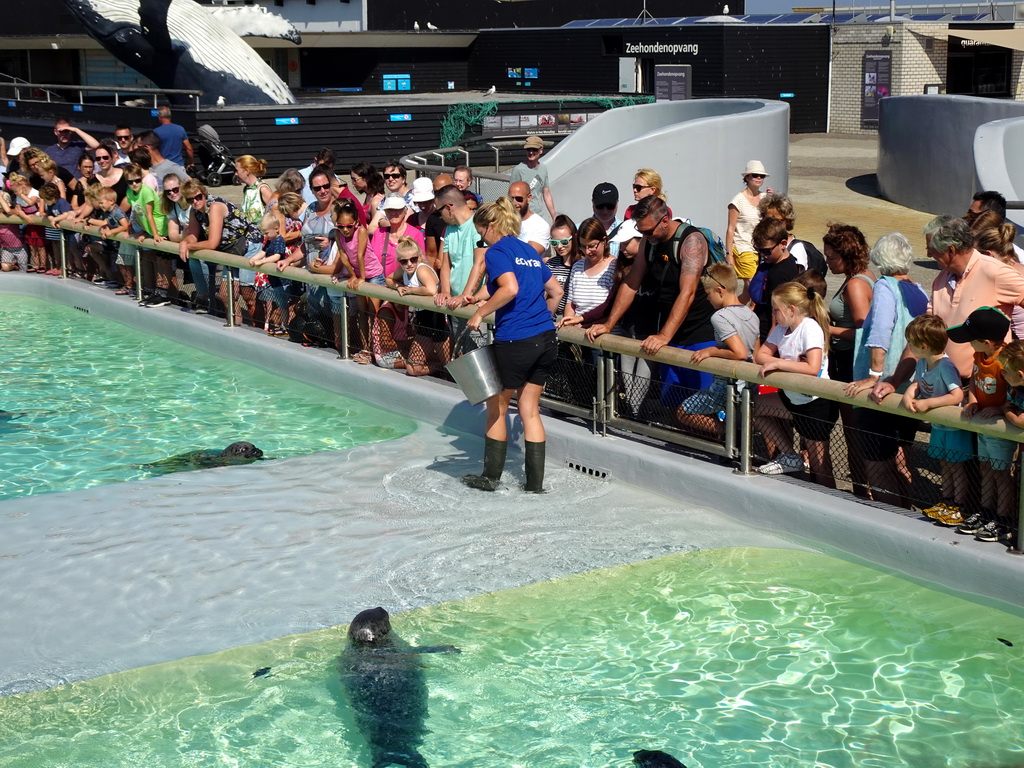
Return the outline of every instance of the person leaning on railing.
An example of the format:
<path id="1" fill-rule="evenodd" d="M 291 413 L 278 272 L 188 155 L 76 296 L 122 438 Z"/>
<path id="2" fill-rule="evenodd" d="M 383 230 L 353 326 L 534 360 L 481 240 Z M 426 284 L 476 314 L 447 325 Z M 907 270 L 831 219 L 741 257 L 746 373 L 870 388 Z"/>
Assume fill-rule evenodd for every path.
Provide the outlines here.
<path id="1" fill-rule="evenodd" d="M 905 330 L 910 321 L 927 310 L 928 296 L 920 285 L 912 281 L 908 274 L 914 255 L 910 242 L 901 233 L 889 233 L 878 239 L 870 253 L 870 262 L 877 276 L 870 308 L 862 326 L 856 333 L 853 361 L 853 382 L 847 385 L 844 393 L 850 397 L 874 387 L 879 381 L 892 375 L 899 363 L 905 344 Z M 907 461 L 906 451 L 918 428 L 918 420 L 868 408 L 856 408 L 855 415 L 856 439 L 850 450 L 858 452 L 864 459 L 867 482 L 874 500 L 909 508 L 909 486 L 912 478 Z"/>

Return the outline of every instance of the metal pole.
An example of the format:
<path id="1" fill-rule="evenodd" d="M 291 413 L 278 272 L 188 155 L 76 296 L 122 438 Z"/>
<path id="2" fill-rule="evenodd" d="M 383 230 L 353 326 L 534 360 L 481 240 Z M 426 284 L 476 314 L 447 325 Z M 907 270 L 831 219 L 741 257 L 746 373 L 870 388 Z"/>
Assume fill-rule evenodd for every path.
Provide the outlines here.
<path id="1" fill-rule="evenodd" d="M 1024 451 L 1022 451 L 1020 462 L 1018 469 L 1018 481 L 1019 485 L 1018 494 L 1018 524 L 1016 539 L 1015 543 L 1011 545 L 1008 551 L 1018 555 L 1024 554 Z"/>
<path id="2" fill-rule="evenodd" d="M 136 246 L 135 261 L 135 266 L 136 300 L 141 304 L 143 297 L 141 267 L 141 250 Z"/>
<path id="3" fill-rule="evenodd" d="M 67 268 L 66 249 L 65 234 L 65 230 L 60 229 L 60 238 L 59 243 L 61 278 L 66 280 L 68 276 Z"/>
<path id="4" fill-rule="evenodd" d="M 602 424 L 602 435 L 605 435 L 604 422 L 604 414 L 605 406 L 603 398 L 603 394 L 605 375 L 605 366 L 606 362 L 603 354 L 598 354 L 596 362 L 595 393 L 592 409 L 593 419 L 592 434 L 596 434 L 599 422 Z"/>
<path id="5" fill-rule="evenodd" d="M 735 473 L 742 474 L 752 474 L 751 459 L 752 425 L 750 384 L 742 389 L 740 396 L 740 425 L 739 466 Z"/>
<path id="6" fill-rule="evenodd" d="M 738 395 L 736 382 L 732 382 L 727 389 L 728 396 L 726 398 L 724 413 L 724 427 L 725 431 L 724 440 L 724 447 L 726 454 L 729 458 L 736 458 L 736 429 L 737 405 Z"/>
<path id="7" fill-rule="evenodd" d="M 225 324 L 228 327 L 235 327 L 234 316 L 235 312 L 234 285 L 234 279 L 228 266 L 222 264 L 221 268 L 222 272 L 222 284 L 226 281 L 227 285 L 226 290 L 226 306 L 227 320 Z"/>
<path id="8" fill-rule="evenodd" d="M 616 356 L 606 351 L 602 350 L 602 354 L 606 357 L 605 372 L 605 395 L 604 428 L 603 435 L 607 437 L 607 425 L 616 415 L 616 369 L 615 364 Z"/>
<path id="9" fill-rule="evenodd" d="M 349 345 L 348 314 L 349 306 L 348 307 L 349 294 L 343 291 L 342 296 L 341 317 L 340 322 L 341 344 L 340 355 L 342 359 L 348 359 L 350 354 Z"/>

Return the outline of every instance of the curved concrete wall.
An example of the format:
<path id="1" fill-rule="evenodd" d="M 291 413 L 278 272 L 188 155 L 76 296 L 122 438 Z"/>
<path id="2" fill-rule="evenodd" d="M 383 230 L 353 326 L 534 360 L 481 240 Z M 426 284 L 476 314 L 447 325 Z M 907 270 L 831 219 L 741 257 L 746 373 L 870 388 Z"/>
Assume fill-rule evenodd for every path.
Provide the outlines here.
<path id="1" fill-rule="evenodd" d="M 545 157 L 557 210 L 571 216 L 577 223 L 591 215 L 590 192 L 599 183 L 609 181 L 617 185 L 620 195 L 620 216 L 633 201 L 631 187 L 636 169 L 648 166 L 663 176 L 668 201 L 675 215 L 687 217 L 725 237 L 728 201 L 742 188 L 741 174 L 748 160 L 761 159 L 770 175 L 767 185 L 778 191 L 788 190 L 789 105 L 784 103 L 749 99 L 710 99 L 631 106 L 610 110 L 563 141 Z"/>
<path id="2" fill-rule="evenodd" d="M 963 96 L 920 95 L 885 98 L 880 102 L 878 181 L 883 196 L 891 201 L 916 210 L 940 214 L 962 215 L 969 207 L 972 196 L 979 188 L 975 175 L 974 138 L 978 127 L 988 122 L 1024 115 L 1024 103 Z"/>
<path id="3" fill-rule="evenodd" d="M 993 121 L 977 127 L 974 137 L 974 161 L 979 190 L 993 190 L 999 192 L 1009 201 L 1020 201 L 1024 192 L 1024 117 Z M 1019 232 L 1024 226 L 1024 210 L 1008 209 L 1007 216 L 1017 227 Z"/>

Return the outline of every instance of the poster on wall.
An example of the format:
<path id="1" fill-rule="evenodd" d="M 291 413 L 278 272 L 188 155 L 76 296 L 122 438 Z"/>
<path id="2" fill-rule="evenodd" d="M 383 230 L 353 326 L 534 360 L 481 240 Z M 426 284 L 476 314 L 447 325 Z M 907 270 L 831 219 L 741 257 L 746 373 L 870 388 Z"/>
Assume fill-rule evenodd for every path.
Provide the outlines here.
<path id="1" fill-rule="evenodd" d="M 879 103 L 881 99 L 891 94 L 892 52 L 887 50 L 865 52 L 862 64 L 862 72 L 860 87 L 862 95 L 861 114 L 861 125 L 865 128 L 877 128 L 879 119 Z"/>
<path id="2" fill-rule="evenodd" d="M 657 102 L 684 100 L 691 99 L 690 85 L 692 78 L 692 65 L 667 65 L 657 64 L 655 68 L 655 97 Z"/>

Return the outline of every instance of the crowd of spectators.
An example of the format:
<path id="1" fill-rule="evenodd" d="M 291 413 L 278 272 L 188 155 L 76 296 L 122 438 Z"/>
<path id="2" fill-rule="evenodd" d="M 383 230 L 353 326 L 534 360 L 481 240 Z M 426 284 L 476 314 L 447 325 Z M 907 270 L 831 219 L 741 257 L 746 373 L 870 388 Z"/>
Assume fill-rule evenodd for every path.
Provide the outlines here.
<path id="1" fill-rule="evenodd" d="M 533 136 L 524 143 L 525 160 L 513 169 L 506 197 L 519 218 L 519 239 L 544 260 L 564 291 L 555 319 L 560 327 L 580 326 L 591 341 L 609 333 L 635 338 L 647 356 L 669 346 L 690 352 L 695 362 L 714 357 L 757 363 L 763 376 L 780 370 L 844 382 L 849 396 L 867 391 L 876 402 L 897 391 L 907 412 L 921 414 L 940 405 L 963 406 L 963 417 L 1024 423 L 1024 258 L 998 192 L 978 193 L 962 217 L 938 216 L 922 232 L 924 249 L 940 270 L 928 290 L 909 278 L 913 237 L 891 232 L 872 245 L 854 224 L 831 224 L 818 246 L 793 234 L 796 217 L 791 199 L 767 186 L 768 172 L 757 159 L 745 165 L 742 187 L 729 203 L 725 240 L 670 208 L 661 175 L 645 167 L 634 173 L 631 204 L 620 214 L 619 190 L 610 180 L 591 191 L 592 216 L 577 223 L 557 210 L 542 162 L 543 141 Z M 196 313 L 222 313 L 233 306 L 236 320 L 297 341 L 352 347 L 354 360 L 422 375 L 438 373 L 453 356 L 486 342 L 486 335 L 459 318 L 364 295 L 349 302 L 349 337 L 343 340 L 343 290 L 288 278 L 295 267 L 355 290 L 366 283 L 433 300 L 434 305 L 452 310 L 486 301 L 486 249 L 473 220 L 480 203 L 470 168 L 410 181 L 400 161 L 388 161 L 380 171 L 365 161 L 339 172 L 331 149 L 319 149 L 308 166 L 265 181 L 266 164 L 247 154 L 234 160 L 243 195 L 238 205 L 215 195 L 190 174 L 193 148 L 162 109 L 159 127 L 136 136 L 126 125 L 101 141 L 62 120 L 56 123 L 54 145 L 41 151 L 19 137 L 0 149 L 8 183 L 0 193 L 0 212 L 25 219 L 25 225 L 0 224 L 1 269 L 59 275 L 58 252 L 63 237 L 70 275 L 104 285 L 149 307 L 177 304 Z M 866 498 L 910 507 L 916 473 L 909 453 L 922 420 L 763 386 L 753 387 L 756 422 L 768 456 L 762 474 L 809 474 L 813 481 L 834 488 L 833 440 L 843 440 L 853 493 Z M 1010 541 L 1017 498 L 1009 474 L 1018 444 L 933 425 L 928 454 L 942 468 L 941 499 L 920 509 L 934 520 L 986 541 Z M 619 411 L 639 419 L 654 401 L 676 428 L 721 437 L 726 381 L 699 370 L 619 356 Z M 246 258 L 251 268 L 220 268 L 196 255 L 207 248 Z M 80 235 L 57 228 L 61 221 L 97 226 L 96 234 Z M 179 244 L 175 254 L 144 247 L 166 240 Z M 594 352 L 575 349 L 575 361 L 592 365 Z M 826 274 L 836 275 L 840 286 L 828 295 Z"/>

